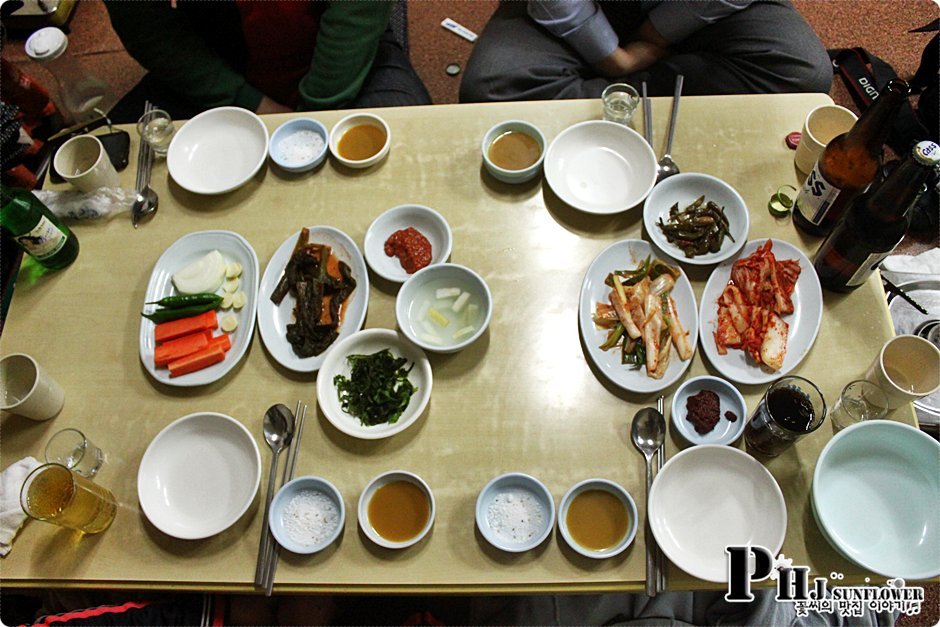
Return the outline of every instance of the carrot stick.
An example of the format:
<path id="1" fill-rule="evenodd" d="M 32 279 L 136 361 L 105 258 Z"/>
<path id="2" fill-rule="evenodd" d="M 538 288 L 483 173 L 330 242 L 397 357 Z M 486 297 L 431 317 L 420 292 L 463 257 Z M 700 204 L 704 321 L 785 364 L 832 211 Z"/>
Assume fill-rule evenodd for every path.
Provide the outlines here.
<path id="1" fill-rule="evenodd" d="M 224 360 L 225 356 L 225 352 L 220 345 L 211 345 L 203 349 L 169 363 L 170 376 L 174 377 L 194 372 L 207 367 Z"/>
<path id="2" fill-rule="evenodd" d="M 220 346 L 226 352 L 231 349 L 232 345 L 230 337 L 226 334 L 223 334 L 209 339 L 209 346 L 216 345 Z"/>
<path id="3" fill-rule="evenodd" d="M 154 334 L 156 342 L 161 343 L 189 334 L 207 330 L 215 329 L 218 325 L 216 313 L 213 309 L 202 314 L 176 320 L 166 322 L 156 325 Z"/>
<path id="4" fill-rule="evenodd" d="M 173 361 L 202 349 L 209 345 L 212 336 L 211 331 L 204 331 L 182 336 L 159 345 L 155 348 L 154 357 L 155 366 L 164 366 Z"/>

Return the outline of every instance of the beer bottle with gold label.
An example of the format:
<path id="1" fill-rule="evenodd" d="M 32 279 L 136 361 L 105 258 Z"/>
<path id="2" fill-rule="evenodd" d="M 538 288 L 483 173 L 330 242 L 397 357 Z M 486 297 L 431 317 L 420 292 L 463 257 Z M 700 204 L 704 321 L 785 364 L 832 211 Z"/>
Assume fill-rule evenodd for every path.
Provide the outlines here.
<path id="1" fill-rule="evenodd" d="M 79 251 L 79 244 L 76 235 L 65 225 L 37 198 L 31 193 L 25 190 L 0 186 L 0 227 L 9 232 L 15 242 L 41 265 L 52 270 L 56 270 L 66 267 L 76 259 Z"/>
<path id="2" fill-rule="evenodd" d="M 820 236 L 828 234 L 845 211 L 852 199 L 864 191 L 875 178 L 880 165 L 883 146 L 898 111 L 909 95 L 909 86 L 904 80 L 895 79 L 888 82 L 872 105 L 866 110 L 848 132 L 838 136 L 829 142 L 805 182 L 798 196 L 793 214 L 794 224 L 807 233 Z"/>
<path id="3" fill-rule="evenodd" d="M 858 197 L 818 250 L 814 259 L 814 267 L 823 286 L 831 290 L 844 292 L 860 287 L 903 238 L 910 222 L 909 209 L 918 198 L 930 173 L 940 162 L 940 146 L 930 140 L 918 143 L 904 161 L 874 189 Z"/>

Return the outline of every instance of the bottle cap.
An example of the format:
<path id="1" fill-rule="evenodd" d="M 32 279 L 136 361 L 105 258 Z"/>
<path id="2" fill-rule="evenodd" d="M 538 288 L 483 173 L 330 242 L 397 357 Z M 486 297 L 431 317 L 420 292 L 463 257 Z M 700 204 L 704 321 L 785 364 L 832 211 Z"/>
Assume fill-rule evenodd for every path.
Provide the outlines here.
<path id="1" fill-rule="evenodd" d="M 916 144 L 913 150 L 914 159 L 919 163 L 926 166 L 936 166 L 940 161 L 940 146 L 931 141 L 921 141 Z"/>
<path id="2" fill-rule="evenodd" d="M 800 142 L 802 134 L 800 131 L 795 131 L 788 134 L 785 139 L 785 142 L 788 148 L 795 150 Z"/>
<path id="3" fill-rule="evenodd" d="M 65 52 L 68 44 L 68 38 L 61 30 L 55 27 L 47 27 L 34 32 L 27 40 L 25 46 L 26 51 L 29 57 L 35 60 L 40 61 L 48 60 L 56 58 Z"/>

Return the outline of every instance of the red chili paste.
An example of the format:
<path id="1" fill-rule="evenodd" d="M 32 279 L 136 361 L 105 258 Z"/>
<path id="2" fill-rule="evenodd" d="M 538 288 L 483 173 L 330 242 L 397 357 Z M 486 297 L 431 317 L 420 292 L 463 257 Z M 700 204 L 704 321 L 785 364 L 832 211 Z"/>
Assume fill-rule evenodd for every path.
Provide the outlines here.
<path id="1" fill-rule="evenodd" d="M 430 264 L 432 256 L 432 246 L 426 237 L 412 226 L 408 228 L 396 231 L 386 241 L 384 247 L 385 255 L 398 257 L 403 268 L 407 273 L 412 274 Z"/>

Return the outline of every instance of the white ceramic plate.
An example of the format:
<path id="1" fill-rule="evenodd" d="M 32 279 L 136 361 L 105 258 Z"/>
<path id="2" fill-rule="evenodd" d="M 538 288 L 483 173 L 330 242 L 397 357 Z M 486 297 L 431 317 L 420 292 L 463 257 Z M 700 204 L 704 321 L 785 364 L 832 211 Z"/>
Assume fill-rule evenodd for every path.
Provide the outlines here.
<path id="1" fill-rule="evenodd" d="M 606 340 L 607 330 L 596 327 L 591 319 L 597 302 L 607 302 L 610 289 L 604 282 L 607 275 L 612 271 L 636 268 L 651 252 L 650 244 L 641 240 L 622 240 L 609 246 L 598 255 L 587 270 L 581 287 L 578 318 L 580 331 L 591 360 L 599 371 L 614 385 L 631 392 L 648 393 L 662 390 L 673 384 L 688 368 L 693 358 L 682 362 L 673 347 L 666 373 L 660 380 L 647 376 L 645 366 L 635 370 L 621 362 L 619 349 L 605 351 L 598 347 Z M 687 277 L 680 267 L 680 275 L 672 291 L 681 323 L 688 332 L 689 341 L 695 351 L 695 339 L 698 334 L 698 316 L 694 293 Z"/>
<path id="2" fill-rule="evenodd" d="M 388 329 L 366 329 L 337 342 L 328 353 L 317 376 L 317 399 L 320 407 L 327 419 L 343 433 L 361 439 L 379 439 L 389 437 L 406 429 L 419 418 L 429 401 L 433 383 L 431 366 L 424 352 L 399 333 Z M 408 378 L 417 389 L 412 396 L 406 409 L 395 424 L 363 426 L 359 419 L 343 411 L 333 377 L 339 375 L 350 376 L 351 369 L 346 358 L 354 354 L 371 354 L 389 348 L 394 357 L 403 357 L 414 364 Z"/>
<path id="3" fill-rule="evenodd" d="M 576 124 L 562 131 L 553 141 L 546 152 L 543 166 L 546 179 L 554 192 L 563 201 L 576 209 L 593 214 L 611 214 L 623 212 L 639 204 L 650 192 L 655 184 L 657 160 L 651 148 L 639 134 L 624 125 L 607 121 L 593 120 Z"/>
<path id="4" fill-rule="evenodd" d="M 787 527 L 787 511 L 783 495 L 776 481 L 767 469 L 748 454 L 736 448 L 722 445 L 702 445 L 686 449 L 671 458 L 657 475 L 650 491 L 648 517 L 655 539 L 668 558 L 677 566 L 692 576 L 711 582 L 723 583 L 727 581 L 727 565 L 726 546 L 751 544 L 765 547 L 775 556 L 782 547 Z"/>
<path id="5" fill-rule="evenodd" d="M 728 282 L 734 261 L 751 254 L 768 240 L 749 240 L 738 254 L 717 266 L 711 274 L 702 294 L 700 306 L 701 331 L 700 338 L 703 350 L 708 359 L 721 375 L 730 380 L 749 385 L 769 383 L 789 373 L 804 359 L 816 339 L 822 316 L 822 296 L 820 283 L 811 262 L 800 250 L 785 241 L 773 239 L 772 251 L 777 260 L 796 259 L 800 262 L 801 271 L 792 296 L 794 312 L 781 318 L 789 325 L 787 349 L 783 365 L 780 370 L 774 371 L 753 362 L 743 350 L 729 348 L 726 355 L 718 354 L 713 334 L 717 328 L 718 300 Z"/>
<path id="6" fill-rule="evenodd" d="M 346 307 L 339 330 L 339 335 L 332 345 L 319 355 L 303 358 L 296 354 L 286 338 L 286 326 L 293 322 L 294 297 L 289 294 L 277 306 L 270 298 L 284 271 L 300 234 L 299 230 L 290 236 L 276 251 L 266 267 L 259 289 L 258 312 L 258 325 L 263 343 L 273 358 L 284 367 L 297 372 L 315 372 L 321 367 L 326 356 L 338 342 L 359 330 L 364 322 L 368 306 L 369 294 L 369 282 L 365 262 L 358 248 L 351 238 L 341 231 L 330 226 L 310 226 L 309 242 L 329 245 L 340 260 L 348 265 L 357 284 Z"/>
<path id="7" fill-rule="evenodd" d="M 683 263 L 694 265 L 707 265 L 716 264 L 732 256 L 745 245 L 749 229 L 749 211 L 744 201 L 735 189 L 720 179 L 706 174 L 694 173 L 681 173 L 665 179 L 655 186 L 644 203 L 644 225 L 653 244 L 666 254 Z M 659 219 L 668 224 L 670 208 L 677 203 L 681 212 L 704 194 L 706 201 L 712 201 L 724 208 L 725 215 L 728 220 L 730 237 L 725 237 L 718 252 L 686 257 L 680 247 L 669 242 L 658 224 Z"/>
<path id="8" fill-rule="evenodd" d="M 139 337 L 139 352 L 141 361 L 148 373 L 156 380 L 167 385 L 186 387 L 205 385 L 217 381 L 227 374 L 243 357 L 251 343 L 258 297 L 259 263 L 254 250 L 242 236 L 229 231 L 203 231 L 186 234 L 168 247 L 155 264 L 146 292 L 144 302 L 151 302 L 176 294 L 172 281 L 172 274 L 214 250 L 218 250 L 228 262 L 239 262 L 243 268 L 239 289 L 245 292 L 247 298 L 245 306 L 240 310 L 217 310 L 219 320 L 228 315 L 235 315 L 239 324 L 234 332 L 229 334 L 232 344 L 223 361 L 201 370 L 177 377 L 171 378 L 168 369 L 154 366 L 154 353 L 156 345 L 154 334 L 155 324 L 142 316 Z M 153 311 L 156 307 L 142 305 L 144 311 Z M 221 335 L 222 331 L 216 328 L 213 335 Z"/>
<path id="9" fill-rule="evenodd" d="M 255 497 L 260 483 L 261 461 L 257 444 L 247 429 L 236 420 L 223 414 L 205 412 L 191 414 L 178 419 L 163 429 L 152 441 L 146 450 L 139 466 L 137 483 L 139 500 L 144 514 L 153 525 L 170 536 L 188 540 L 205 538 L 217 534 L 234 524 L 248 509 Z"/>
<path id="10" fill-rule="evenodd" d="M 385 254 L 385 243 L 392 234 L 400 230 L 413 227 L 426 237 L 431 245 L 432 257 L 430 265 L 445 263 L 450 256 L 452 247 L 452 232 L 445 218 L 436 211 L 428 207 L 420 205 L 401 205 L 389 209 L 376 218 L 372 223 L 366 233 L 363 247 L 366 260 L 374 272 L 386 280 L 402 283 L 412 276 L 402 266 L 398 257 Z"/>
<path id="11" fill-rule="evenodd" d="M 267 129 L 260 117 L 246 109 L 232 106 L 214 108 L 201 113 L 184 123 L 172 140 L 167 153 L 167 166 L 172 179 L 183 188 L 191 192 L 210 195 L 226 193 L 242 186 L 257 173 L 264 164 L 267 156 L 269 138 Z"/>
<path id="12" fill-rule="evenodd" d="M 940 444 L 924 433 L 908 425 L 885 420 L 874 420 L 856 424 L 838 433 L 821 452 L 814 473 L 812 487 L 812 503 L 815 517 L 824 536 L 842 555 L 864 568 L 884 576 L 918 580 L 932 579 L 940 575 L 940 467 Z"/>

